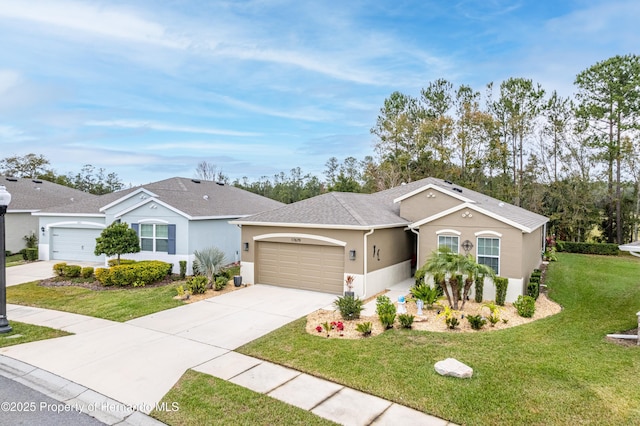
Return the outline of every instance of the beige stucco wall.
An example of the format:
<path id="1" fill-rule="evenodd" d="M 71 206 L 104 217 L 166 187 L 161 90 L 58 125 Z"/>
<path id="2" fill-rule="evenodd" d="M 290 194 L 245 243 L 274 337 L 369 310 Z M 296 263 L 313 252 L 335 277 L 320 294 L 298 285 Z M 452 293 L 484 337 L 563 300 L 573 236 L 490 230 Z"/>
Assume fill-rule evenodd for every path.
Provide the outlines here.
<path id="1" fill-rule="evenodd" d="M 413 246 L 412 233 L 402 228 L 378 229 L 372 234 L 367 237 L 367 271 L 371 272 L 386 268 L 411 259 L 413 250 Z"/>
<path id="2" fill-rule="evenodd" d="M 511 278 L 520 278 L 524 277 L 522 266 L 523 240 L 522 231 L 497 220 L 470 209 L 462 209 L 420 227 L 419 252 L 418 267 L 424 264 L 427 258 L 437 249 L 438 239 L 437 231 L 446 229 L 460 232 L 459 239 L 460 245 L 466 240 L 473 242 L 473 248 L 470 252 L 475 259 L 477 247 L 477 232 L 486 231 L 493 231 L 502 235 L 498 237 L 490 234 L 483 234 L 478 236 L 500 238 L 500 253 L 499 276 Z M 456 235 L 452 233 L 444 233 L 443 235 Z M 464 250 L 460 247 L 460 252 L 464 254 Z M 466 217 L 462 217 L 467 213 Z"/>
<path id="3" fill-rule="evenodd" d="M 523 276 L 527 282 L 533 269 L 539 268 L 542 262 L 542 258 L 541 254 L 543 246 L 543 239 L 544 225 L 533 232 L 528 234 L 523 234 L 523 245 L 522 266 Z"/>
<path id="4" fill-rule="evenodd" d="M 400 207 L 400 216 L 413 222 L 421 220 L 456 206 L 463 202 L 460 200 L 433 189 L 428 189 L 402 201 Z"/>

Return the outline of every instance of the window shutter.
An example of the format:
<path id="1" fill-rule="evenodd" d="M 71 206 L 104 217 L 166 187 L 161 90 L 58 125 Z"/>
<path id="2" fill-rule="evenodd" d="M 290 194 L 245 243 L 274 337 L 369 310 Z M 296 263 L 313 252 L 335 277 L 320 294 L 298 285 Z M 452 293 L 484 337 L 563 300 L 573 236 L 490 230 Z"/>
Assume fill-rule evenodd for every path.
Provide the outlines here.
<path id="1" fill-rule="evenodd" d="M 131 227 L 139 236 L 139 224 L 137 223 L 132 223 L 131 226 Z"/>
<path id="2" fill-rule="evenodd" d="M 174 224 L 169 224 L 168 227 L 168 254 L 176 254 L 176 225 Z"/>

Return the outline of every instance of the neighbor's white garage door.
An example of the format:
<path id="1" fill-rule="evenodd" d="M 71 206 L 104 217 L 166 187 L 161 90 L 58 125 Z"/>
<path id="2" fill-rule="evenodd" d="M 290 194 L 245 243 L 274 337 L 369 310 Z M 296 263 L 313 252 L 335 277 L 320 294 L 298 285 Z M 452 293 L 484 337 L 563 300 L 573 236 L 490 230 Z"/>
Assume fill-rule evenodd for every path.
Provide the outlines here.
<path id="1" fill-rule="evenodd" d="M 295 244 L 269 242 L 257 242 L 257 283 L 324 292 L 336 294 L 342 294 L 343 290 L 344 268 L 344 248 L 333 246 Z"/>
<path id="2" fill-rule="evenodd" d="M 96 256 L 94 252 L 96 244 L 96 238 L 100 236 L 102 230 L 98 229 L 58 228 L 52 228 L 52 237 L 51 246 L 52 254 L 51 258 L 55 260 L 76 261 L 101 262 L 104 261 L 104 255 Z"/>

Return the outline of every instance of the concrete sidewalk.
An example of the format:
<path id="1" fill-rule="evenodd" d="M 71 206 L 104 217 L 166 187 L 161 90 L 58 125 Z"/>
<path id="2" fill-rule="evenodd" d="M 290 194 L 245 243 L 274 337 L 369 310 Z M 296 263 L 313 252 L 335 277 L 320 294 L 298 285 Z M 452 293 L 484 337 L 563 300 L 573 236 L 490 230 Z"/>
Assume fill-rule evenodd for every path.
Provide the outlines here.
<path id="1" fill-rule="evenodd" d="M 108 398 L 128 407 L 136 407 L 144 413 L 150 412 L 187 369 L 194 369 L 271 396 L 345 425 L 395 424 L 405 420 L 407 424 L 446 425 L 446 421 L 294 370 L 232 352 L 235 348 L 328 304 L 335 296 L 325 294 L 266 286 L 253 286 L 245 289 L 122 323 L 58 311 L 14 305 L 8 305 L 8 320 L 52 327 L 75 333 L 70 336 L 33 342 L 0 349 L 0 366 L 8 357 L 43 371 L 39 376 L 54 377 L 53 386 L 58 388 L 56 376 L 96 393 L 95 398 Z M 104 417 L 109 419 L 112 413 L 107 412 Z"/>

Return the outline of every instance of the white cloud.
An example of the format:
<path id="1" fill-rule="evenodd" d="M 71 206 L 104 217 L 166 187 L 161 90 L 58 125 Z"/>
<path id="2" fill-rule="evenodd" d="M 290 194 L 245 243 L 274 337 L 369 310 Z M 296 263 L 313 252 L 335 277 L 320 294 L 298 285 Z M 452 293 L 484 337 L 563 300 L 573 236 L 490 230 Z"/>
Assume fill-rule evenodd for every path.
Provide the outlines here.
<path id="1" fill-rule="evenodd" d="M 91 126 L 118 128 L 144 129 L 159 131 L 205 134 L 230 136 L 249 137 L 260 136 L 260 133 L 250 132 L 244 132 L 213 128 L 208 128 L 167 124 L 150 121 L 138 120 L 88 120 L 84 125 Z"/>
<path id="2" fill-rule="evenodd" d="M 12 70 L 4 69 L 0 69 L 0 95 L 3 95 L 20 84 L 22 81 L 21 75 L 17 72 Z"/>
<path id="3" fill-rule="evenodd" d="M 26 2 L 18 2 L 4 1 L 0 3 L 0 18 L 24 20 L 65 28 L 69 30 L 128 41 L 147 43 L 172 48 L 184 48 L 188 46 L 187 41 L 168 33 L 167 28 L 157 23 L 139 17 L 131 10 L 78 2 L 59 0 L 52 2 L 32 0 Z"/>
<path id="4" fill-rule="evenodd" d="M 7 125 L 0 125 L 0 139 L 4 142 L 22 142 L 32 140 L 36 139 L 28 135 L 23 131 L 15 127 Z"/>

